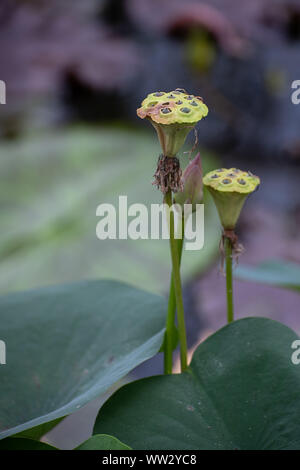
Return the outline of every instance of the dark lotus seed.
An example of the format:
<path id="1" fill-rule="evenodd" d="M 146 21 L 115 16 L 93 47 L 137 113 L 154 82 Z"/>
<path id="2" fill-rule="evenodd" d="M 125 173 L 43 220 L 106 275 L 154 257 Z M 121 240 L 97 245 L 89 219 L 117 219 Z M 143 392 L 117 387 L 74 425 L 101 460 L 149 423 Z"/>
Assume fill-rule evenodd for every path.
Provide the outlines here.
<path id="1" fill-rule="evenodd" d="M 244 185 L 246 184 L 246 181 L 243 179 L 239 179 L 238 182 L 239 184 Z"/>
<path id="2" fill-rule="evenodd" d="M 223 184 L 227 184 L 231 183 L 231 180 L 227 178 L 226 180 L 226 178 L 222 180 L 222 181 Z"/>
<path id="3" fill-rule="evenodd" d="M 176 103 L 177 105 L 181 105 L 183 102 L 180 100 L 179 99 Z"/>
<path id="4" fill-rule="evenodd" d="M 212 178 L 217 178 L 220 176 L 216 174 L 215 174 L 210 177 Z"/>
<path id="5" fill-rule="evenodd" d="M 229 177 L 235 177 L 235 174 L 234 173 L 230 173 L 226 175 Z"/>
<path id="6" fill-rule="evenodd" d="M 159 97 L 164 95 L 164 92 L 157 92 L 153 94 L 155 95 L 153 96 L 158 96 Z"/>
<path id="7" fill-rule="evenodd" d="M 187 107 L 184 107 L 179 109 L 184 113 L 190 113 L 191 110 Z"/>
<path id="8" fill-rule="evenodd" d="M 175 96 L 171 94 L 166 98 L 172 98 L 170 99 L 175 98 Z"/>
<path id="9" fill-rule="evenodd" d="M 161 111 L 163 114 L 167 114 L 171 112 L 171 109 L 169 108 L 162 108 Z"/>
<path id="10" fill-rule="evenodd" d="M 191 100 L 195 97 L 192 95 L 190 95 L 184 98 L 188 99 L 186 100 Z"/>
<path id="11" fill-rule="evenodd" d="M 199 106 L 198 105 L 194 100 L 193 102 L 192 100 L 191 105 L 195 106 Z"/>

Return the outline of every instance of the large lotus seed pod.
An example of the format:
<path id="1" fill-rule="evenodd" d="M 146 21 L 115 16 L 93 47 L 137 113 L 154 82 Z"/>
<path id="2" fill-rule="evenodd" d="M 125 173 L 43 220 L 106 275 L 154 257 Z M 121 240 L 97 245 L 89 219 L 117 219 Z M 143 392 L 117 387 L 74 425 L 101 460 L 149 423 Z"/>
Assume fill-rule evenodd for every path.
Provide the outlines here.
<path id="1" fill-rule="evenodd" d="M 218 211 L 222 225 L 225 230 L 233 230 L 236 224 L 245 201 L 248 196 L 257 189 L 261 180 L 250 172 L 246 172 L 235 168 L 226 169 L 222 168 L 210 172 L 205 175 L 203 179 L 203 183 L 208 189 L 212 195 Z"/>
<path id="2" fill-rule="evenodd" d="M 148 118 L 156 130 L 160 141 L 164 156 L 172 157 L 175 156 L 183 145 L 188 134 L 200 120 L 208 114 L 208 109 L 199 96 L 190 95 L 180 88 L 170 92 L 157 92 L 149 94 L 143 101 L 141 107 L 137 109 L 138 116 L 143 119 Z"/>
<path id="3" fill-rule="evenodd" d="M 174 199 L 175 203 L 180 205 L 183 209 L 185 204 L 192 204 L 192 211 L 196 211 L 196 204 L 202 203 L 203 195 L 202 168 L 200 153 L 198 153 L 194 159 L 188 164 L 183 173 L 181 180 L 182 182 L 183 190 L 179 191 L 175 194 Z"/>

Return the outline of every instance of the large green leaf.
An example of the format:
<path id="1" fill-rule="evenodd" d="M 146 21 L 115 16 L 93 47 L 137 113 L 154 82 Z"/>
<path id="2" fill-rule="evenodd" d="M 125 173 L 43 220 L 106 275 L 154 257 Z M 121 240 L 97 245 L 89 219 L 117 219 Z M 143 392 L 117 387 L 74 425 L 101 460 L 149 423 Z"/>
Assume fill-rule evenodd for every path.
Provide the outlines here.
<path id="1" fill-rule="evenodd" d="M 56 420 L 46 422 L 34 427 L 25 430 L 15 435 L 14 437 L 38 440 L 47 433 L 51 431 L 55 426 L 61 422 L 64 417 L 62 417 L 55 419 Z"/>
<path id="2" fill-rule="evenodd" d="M 6 365 L 0 365 L 0 437 L 2 438 L 69 414 L 104 392 L 113 384 L 139 364 L 154 355 L 159 349 L 163 341 L 166 306 L 163 298 L 114 281 L 90 281 L 35 290 L 0 297 L 0 338 L 5 341 L 7 352 Z"/>
<path id="3" fill-rule="evenodd" d="M 262 263 L 257 266 L 242 265 L 237 268 L 235 272 L 235 275 L 238 279 L 266 284 L 294 290 L 300 290 L 300 265 L 289 261 L 273 259 Z"/>
<path id="4" fill-rule="evenodd" d="M 77 447 L 77 450 L 130 450 L 130 447 L 124 444 L 117 439 L 111 436 L 102 434 L 103 435 L 95 435 L 90 438 Z"/>
<path id="5" fill-rule="evenodd" d="M 160 150 L 155 132 L 149 129 L 149 133 L 142 133 L 106 127 L 93 129 L 82 128 L 66 129 L 24 138 L 14 142 L 0 144 L 0 197 L 1 201 L 0 222 L 1 229 L 0 246 L 0 291 L 4 292 L 61 282 L 79 281 L 83 278 L 108 278 L 125 281 L 141 287 L 147 286 L 152 291 L 161 292 L 168 289 L 170 269 L 168 240 L 97 240 L 95 233 L 97 223 L 96 208 L 101 203 L 112 203 L 118 208 L 119 195 L 128 195 L 128 204 L 143 203 L 148 206 L 152 203 L 161 203 L 163 195 L 150 184 Z M 217 215 L 211 197 L 207 202 L 205 216 L 205 247 L 200 251 L 185 251 L 182 274 L 185 278 L 206 268 L 216 255 L 219 239 Z M 204 152 L 203 160 L 205 172 L 219 164 Z M 188 156 L 182 154 L 181 158 L 183 167 Z"/>
<path id="6" fill-rule="evenodd" d="M 94 432 L 112 434 L 135 449 L 300 449 L 300 365 L 294 365 L 291 360 L 292 342 L 299 337 L 286 326 L 268 319 L 260 318 L 246 318 L 233 323 L 218 331 L 199 346 L 195 353 L 189 370 L 185 373 L 171 376 L 159 376 L 143 379 L 124 386 L 109 399 L 100 411 L 95 424 Z"/>
<path id="7" fill-rule="evenodd" d="M 18 438 L 10 437 L 12 438 L 8 438 L 1 440 L 0 441 L 0 450 L 59 450 L 54 447 L 46 443 L 27 438 Z"/>

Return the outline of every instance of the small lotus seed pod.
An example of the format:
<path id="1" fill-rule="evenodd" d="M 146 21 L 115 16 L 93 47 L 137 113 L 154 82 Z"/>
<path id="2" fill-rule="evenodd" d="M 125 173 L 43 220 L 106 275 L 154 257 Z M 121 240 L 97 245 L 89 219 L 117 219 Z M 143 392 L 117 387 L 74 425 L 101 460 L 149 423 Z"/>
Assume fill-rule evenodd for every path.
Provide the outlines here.
<path id="1" fill-rule="evenodd" d="M 232 230 L 234 229 L 245 201 L 247 197 L 259 187 L 260 179 L 250 172 L 246 172 L 235 168 L 226 169 L 222 168 L 210 172 L 205 175 L 203 179 L 203 183 L 208 189 L 212 195 L 218 211 L 222 225 L 225 230 Z"/>
<path id="2" fill-rule="evenodd" d="M 200 153 L 198 153 L 194 159 L 189 163 L 183 173 L 182 177 L 183 191 L 178 191 L 174 197 L 175 203 L 181 205 L 182 208 L 184 208 L 184 204 L 192 204 L 192 211 L 194 212 L 196 209 L 196 204 L 200 204 L 202 202 L 203 196 L 202 167 Z"/>
<path id="3" fill-rule="evenodd" d="M 188 94 L 182 89 L 177 89 L 170 92 L 157 92 L 149 94 L 143 101 L 141 107 L 137 109 L 137 114 L 141 119 L 148 118 L 157 132 L 164 156 L 172 157 L 175 156 L 183 145 L 188 134 L 200 120 L 208 114 L 208 109 L 200 97 Z"/>

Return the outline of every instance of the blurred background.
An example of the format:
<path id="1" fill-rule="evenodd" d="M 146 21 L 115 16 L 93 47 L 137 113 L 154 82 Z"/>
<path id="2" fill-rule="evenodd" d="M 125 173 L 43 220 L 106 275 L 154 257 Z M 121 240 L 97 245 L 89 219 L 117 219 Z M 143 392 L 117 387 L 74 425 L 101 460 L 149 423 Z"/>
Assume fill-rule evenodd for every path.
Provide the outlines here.
<path id="1" fill-rule="evenodd" d="M 51 0 L 2 0 L 0 7 L 0 79 L 6 82 L 6 104 L 0 104 L 0 292 L 5 292 L 80 279 L 106 277 L 123 280 L 158 293 L 166 294 L 169 282 L 170 265 L 167 241 L 99 241 L 96 237 L 96 207 L 103 202 L 117 203 L 119 195 L 128 195 L 128 203 L 141 202 L 148 204 L 161 201 L 161 194 L 150 184 L 160 150 L 154 130 L 136 117 L 136 109 L 147 94 L 158 90 L 167 91 L 180 87 L 203 97 L 210 110 L 208 117 L 198 124 L 199 143 L 205 171 L 221 166 L 237 166 L 260 176 L 262 183 L 259 191 L 248 200 L 239 222 L 238 234 L 246 250 L 240 259 L 235 290 L 237 317 L 259 315 L 276 319 L 299 331 L 300 241 L 300 106 L 292 103 L 292 82 L 300 79 L 300 0 L 202 0 Z M 217 216 L 208 196 L 205 201 L 205 248 L 199 252 L 185 252 L 183 260 L 184 292 L 190 349 L 225 322 L 224 278 L 220 272 L 218 246 L 221 232 Z M 139 376 L 161 371 L 161 359 L 157 358 L 141 366 L 134 375 Z M 192 148 L 195 139 L 192 134 L 186 144 L 186 151 Z M 81 414 L 81 430 L 87 426 L 86 414 Z M 63 427 L 59 438 L 65 440 L 66 431 Z M 182 152 L 183 167 L 189 158 Z"/>

